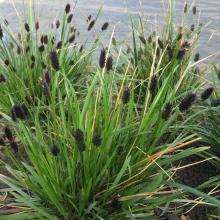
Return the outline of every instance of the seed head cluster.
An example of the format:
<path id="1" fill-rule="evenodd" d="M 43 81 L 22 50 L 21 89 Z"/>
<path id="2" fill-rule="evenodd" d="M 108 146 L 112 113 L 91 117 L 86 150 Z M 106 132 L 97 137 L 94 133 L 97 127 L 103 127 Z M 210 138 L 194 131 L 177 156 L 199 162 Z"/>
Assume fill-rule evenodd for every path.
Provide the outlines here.
<path id="1" fill-rule="evenodd" d="M 35 29 L 38 30 L 39 30 L 39 22 L 38 20 L 35 24 Z"/>
<path id="2" fill-rule="evenodd" d="M 27 118 L 28 114 L 28 110 L 26 106 L 24 105 L 26 104 L 17 104 L 19 105 L 14 105 L 12 108 L 11 112 L 12 118 L 15 121 L 19 120 L 17 119 L 25 120 Z"/>
<path id="3" fill-rule="evenodd" d="M 52 50 L 50 53 L 50 58 L 53 69 L 57 71 L 60 69 L 59 61 L 57 51 L 56 50 Z"/>
<path id="4" fill-rule="evenodd" d="M 67 19 L 67 23 L 71 23 L 71 22 L 73 18 L 73 14 L 70 14 Z"/>
<path id="5" fill-rule="evenodd" d="M 59 148 L 55 145 L 54 144 L 51 151 L 54 156 L 58 156 L 60 152 Z"/>
<path id="6" fill-rule="evenodd" d="M 92 20 L 89 25 L 88 27 L 88 31 L 90 31 L 93 27 L 95 23 L 95 20 Z"/>
<path id="7" fill-rule="evenodd" d="M 123 104 L 127 104 L 130 100 L 130 89 L 127 85 L 124 89 L 122 96 L 122 98 Z"/>
<path id="8" fill-rule="evenodd" d="M 70 4 L 68 3 L 65 8 L 65 13 L 68 14 L 70 12 L 71 8 Z"/>
<path id="9" fill-rule="evenodd" d="M 44 45 L 40 45 L 38 49 L 40 53 L 43 53 L 45 49 L 45 46 Z"/>
<path id="10" fill-rule="evenodd" d="M 162 48 L 163 50 L 164 46 L 163 42 L 159 39 L 158 40 L 158 44 L 161 50 Z"/>
<path id="11" fill-rule="evenodd" d="M 203 100 L 207 100 L 212 94 L 214 90 L 212 87 L 207 88 L 206 91 L 205 89 L 201 95 L 201 99 Z"/>
<path id="12" fill-rule="evenodd" d="M 109 71 L 112 69 L 113 64 L 113 60 L 112 56 L 109 56 L 106 61 L 106 70 Z"/>
<path id="13" fill-rule="evenodd" d="M 170 117 L 172 113 L 172 105 L 170 102 L 166 104 L 164 109 L 162 113 L 162 117 L 164 120 L 168 120 Z"/>
<path id="14" fill-rule="evenodd" d="M 16 154 L 18 151 L 18 144 L 16 142 L 12 141 L 11 143 L 10 141 L 10 145 L 11 147 L 14 151 Z"/>
<path id="15" fill-rule="evenodd" d="M 189 93 L 181 102 L 179 106 L 180 111 L 183 112 L 187 111 L 192 105 L 195 101 L 196 99 L 196 94 L 193 93 Z"/>
<path id="16" fill-rule="evenodd" d="M 4 129 L 4 133 L 6 138 L 10 141 L 14 140 L 13 139 L 13 135 L 12 132 L 10 128 L 6 126 Z"/>
<path id="17" fill-rule="evenodd" d="M 56 46 L 56 49 L 61 49 L 62 47 L 62 41 L 59 41 Z"/>
<path id="18" fill-rule="evenodd" d="M 150 80 L 149 85 L 149 90 L 151 94 L 155 94 L 156 93 L 157 85 L 158 80 L 156 75 L 153 75 Z"/>
<path id="19" fill-rule="evenodd" d="M 30 32 L 30 29 L 29 24 L 25 23 L 25 30 L 28 32 Z"/>
<path id="20" fill-rule="evenodd" d="M 48 86 L 49 84 L 50 86 L 51 78 L 49 71 L 46 71 L 44 75 L 45 81 L 45 82 Z"/>
<path id="21" fill-rule="evenodd" d="M 121 205 L 119 201 L 120 197 L 120 195 L 116 195 L 116 197 L 115 195 L 111 201 L 110 205 L 113 211 L 118 210 L 121 208 Z"/>
<path id="22" fill-rule="evenodd" d="M 83 130 L 77 129 L 76 129 L 74 133 L 74 137 L 77 145 L 81 153 L 82 152 L 85 150 L 84 141 L 84 135 L 82 131 Z"/>
<path id="23" fill-rule="evenodd" d="M 70 44 L 74 42 L 75 40 L 75 35 L 74 33 L 71 37 L 70 35 L 69 42 Z"/>
<path id="24" fill-rule="evenodd" d="M 99 147 L 101 145 L 102 141 L 100 135 L 97 135 L 93 137 L 92 143 L 97 147 Z"/>
<path id="25" fill-rule="evenodd" d="M 58 29 L 60 26 L 60 21 L 58 19 L 56 22 L 56 28 Z"/>
<path id="26" fill-rule="evenodd" d="M 197 11 L 197 9 L 195 5 L 194 4 L 192 11 L 193 11 L 193 15 L 196 15 Z"/>
<path id="27" fill-rule="evenodd" d="M 178 51 L 177 56 L 178 61 L 179 60 L 183 59 L 186 53 L 186 49 L 185 48 L 182 48 Z"/>
<path id="28" fill-rule="evenodd" d="M 198 53 L 196 53 L 194 59 L 195 62 L 198 62 L 200 58 L 200 54 Z"/>
<path id="29" fill-rule="evenodd" d="M 105 67 L 106 53 L 105 49 L 102 49 L 100 54 L 99 63 L 100 67 L 103 69 Z"/>
<path id="30" fill-rule="evenodd" d="M 110 23 L 106 22 L 102 25 L 101 30 L 103 31 L 107 30 L 107 29 L 109 25 L 109 24 Z"/>

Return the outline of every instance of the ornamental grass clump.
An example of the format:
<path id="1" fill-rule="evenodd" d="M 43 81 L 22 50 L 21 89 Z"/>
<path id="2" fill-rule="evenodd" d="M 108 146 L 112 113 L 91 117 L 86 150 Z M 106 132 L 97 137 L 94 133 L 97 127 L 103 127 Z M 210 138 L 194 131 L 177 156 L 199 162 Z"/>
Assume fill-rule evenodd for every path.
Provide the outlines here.
<path id="1" fill-rule="evenodd" d="M 99 38 L 95 27 L 98 15 L 94 20 L 90 15 L 87 19 L 88 31 L 92 31 L 97 38 L 90 49 L 86 43 L 89 38 L 83 43 L 78 43 L 78 30 L 72 28 L 73 15 L 71 11 L 73 7 L 68 3 L 64 11 L 63 20 L 59 22 L 47 33 L 35 35 L 32 29 L 21 32 L 19 40 L 8 33 L 8 29 L 4 25 L 4 33 L 15 46 L 8 54 L 0 48 L 4 60 L 9 59 L 9 66 L 3 66 L 6 80 L 0 89 L 0 112 L 3 117 L 3 123 L 9 130 L 2 131 L 6 137 L 3 148 L 10 162 L 2 161 L 9 174 L 0 174 L 0 181 L 7 186 L 0 190 L 10 196 L 6 198 L 4 206 L 16 206 L 16 214 L 10 214 L 6 217 L 22 219 L 61 219 L 65 220 L 80 219 L 153 219 L 155 215 L 153 209 L 159 206 L 166 207 L 173 201 L 183 200 L 187 190 L 205 199 L 208 204 L 220 205 L 211 195 L 202 195 L 198 189 L 193 191 L 185 186 L 177 184 L 173 178 L 176 169 L 172 164 L 192 154 L 198 154 L 209 149 L 205 146 L 192 147 L 199 142 L 197 134 L 182 129 L 186 122 L 183 116 L 187 118 L 194 109 L 189 108 L 195 103 L 196 93 L 201 87 L 201 79 L 196 81 L 189 64 L 198 38 L 188 39 L 184 29 L 179 40 L 180 32 L 172 29 L 173 23 L 166 26 L 163 35 L 155 32 L 146 37 L 143 32 L 137 31 L 132 20 L 133 47 L 128 55 L 111 47 L 106 49 Z M 182 59 L 176 59 L 181 48 L 186 51 Z M 105 24 L 98 30 L 102 33 L 109 25 Z M 100 56 L 94 56 L 94 50 L 101 51 Z M 2 42 L 8 48 L 9 46 L 3 35 Z M 33 24 L 27 22 L 30 28 L 37 22 L 33 20 Z M 27 34 L 31 34 L 27 45 Z M 36 30 L 41 31 L 39 22 Z M 14 52 L 19 46 L 19 53 Z M 16 151 L 20 157 L 14 156 Z M 25 52 L 28 45 L 28 53 Z"/>

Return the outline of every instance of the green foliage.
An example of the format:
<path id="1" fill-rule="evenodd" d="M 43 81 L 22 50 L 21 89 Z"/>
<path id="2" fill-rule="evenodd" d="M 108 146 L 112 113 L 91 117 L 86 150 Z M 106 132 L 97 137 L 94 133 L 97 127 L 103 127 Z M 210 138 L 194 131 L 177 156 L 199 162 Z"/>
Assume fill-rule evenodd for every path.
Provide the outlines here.
<path id="1" fill-rule="evenodd" d="M 81 44 L 72 44 L 73 34 L 77 34 L 71 27 L 71 16 L 67 7 L 59 29 L 53 29 L 43 37 L 42 43 L 39 29 L 35 27 L 35 20 L 30 12 L 30 22 L 22 25 L 19 40 L 5 26 L 3 29 L 4 37 L 0 43 L 0 61 L 5 64 L 0 66 L 6 80 L 0 87 L 2 126 L 10 126 L 14 136 L 13 140 L 7 140 L 3 149 L 10 162 L 1 161 L 11 175 L 0 175 L 1 182 L 8 186 L 0 190 L 13 196 L 6 201 L 8 206 L 17 206 L 20 211 L 14 215 L 7 216 L 7 219 L 143 219 L 155 219 L 153 209 L 183 197 L 182 185 L 176 184 L 173 175 L 175 171 L 173 163 L 192 154 L 197 154 L 207 150 L 207 147 L 192 148 L 198 140 L 197 135 L 182 129 L 187 122 L 188 112 L 180 113 L 179 104 L 188 93 L 198 91 L 204 83 L 196 76 L 192 59 L 201 28 L 194 33 L 188 34 L 185 25 L 181 33 L 174 31 L 172 9 L 167 20 L 167 24 L 160 32 L 152 34 L 148 41 L 145 37 L 144 24 L 140 18 L 139 27 L 131 18 L 133 45 L 131 54 L 119 53 L 114 42 L 113 47 L 103 51 L 99 66 L 92 60 L 98 55 L 94 53 L 101 45 L 100 34 L 94 31 L 97 39 L 90 49 L 84 42 L 84 51 L 80 50 Z M 218 200 L 185 186 L 185 190 L 203 197 L 209 202 L 218 205 Z M 118 58 L 117 64 L 112 63 L 113 51 Z M 182 58 L 178 53 L 186 47 L 189 47 Z M 95 25 L 92 19 L 87 26 L 90 31 Z M 62 46 L 57 48 L 57 43 L 62 40 Z M 18 143 L 18 153 L 16 147 L 12 143 Z M 19 46 L 21 51 L 15 52 Z M 190 45 L 185 44 L 190 40 Z"/>

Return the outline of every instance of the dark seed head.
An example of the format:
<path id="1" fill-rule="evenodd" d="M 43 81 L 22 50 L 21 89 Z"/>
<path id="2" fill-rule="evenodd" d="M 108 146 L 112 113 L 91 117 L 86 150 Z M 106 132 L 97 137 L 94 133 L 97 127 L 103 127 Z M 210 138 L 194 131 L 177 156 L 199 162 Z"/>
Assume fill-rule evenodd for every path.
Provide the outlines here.
<path id="1" fill-rule="evenodd" d="M 158 40 L 158 44 L 161 50 L 162 49 L 164 48 L 163 42 L 159 39 Z"/>
<path id="2" fill-rule="evenodd" d="M 162 117 L 164 120 L 168 120 L 172 113 L 172 104 L 171 103 L 167 103 L 165 106 L 164 111 L 163 109 Z"/>
<path id="3" fill-rule="evenodd" d="M 89 25 L 88 27 L 88 31 L 90 31 L 93 27 L 95 23 L 95 20 L 92 20 Z"/>
<path id="4" fill-rule="evenodd" d="M 6 80 L 4 76 L 5 75 L 0 74 L 0 83 L 5 82 L 6 82 Z"/>
<path id="5" fill-rule="evenodd" d="M 106 21 L 101 28 L 102 31 L 108 30 L 107 29 L 109 25 L 108 21 L 107 23 Z"/>
<path id="6" fill-rule="evenodd" d="M 67 23 L 70 23 L 72 21 L 73 15 L 74 14 L 70 14 L 67 19 Z"/>
<path id="7" fill-rule="evenodd" d="M 112 200 L 110 205 L 113 210 L 117 210 L 121 208 L 121 205 L 119 201 L 120 195 L 118 195 L 114 196 L 114 198 Z"/>
<path id="8" fill-rule="evenodd" d="M 4 22 L 5 26 L 8 26 L 9 23 L 7 19 L 4 19 Z"/>
<path id="9" fill-rule="evenodd" d="M 92 16 L 90 14 L 87 19 L 87 23 L 88 22 L 91 20 Z"/>
<path id="10" fill-rule="evenodd" d="M 39 22 L 38 20 L 35 24 L 35 29 L 38 30 L 39 30 Z"/>
<path id="11" fill-rule="evenodd" d="M 25 30 L 28 32 L 30 32 L 30 28 L 28 24 L 26 22 L 25 24 L 24 27 L 25 25 Z"/>
<path id="12" fill-rule="evenodd" d="M 82 152 L 83 152 L 85 148 L 84 145 L 84 136 L 83 132 L 79 129 L 77 129 L 74 133 L 74 138 L 75 136 L 76 143 L 81 153 Z"/>
<path id="13" fill-rule="evenodd" d="M 17 104 L 19 105 L 15 105 L 13 106 L 11 111 L 12 115 L 12 119 L 15 121 L 18 119 L 24 120 L 24 118 L 25 120 L 28 114 L 28 111 L 25 105 L 23 104 Z"/>
<path id="14" fill-rule="evenodd" d="M 49 84 L 50 86 L 51 78 L 49 71 L 46 71 L 44 75 L 45 81 L 48 86 Z"/>
<path id="15" fill-rule="evenodd" d="M 143 36 L 139 36 L 140 41 L 144 44 L 146 44 L 146 40 Z"/>
<path id="16" fill-rule="evenodd" d="M 173 57 L 173 48 L 169 45 L 167 48 L 169 59 L 170 61 Z"/>
<path id="17" fill-rule="evenodd" d="M 152 42 L 152 38 L 151 34 L 148 38 L 148 43 L 151 43 Z"/>
<path id="18" fill-rule="evenodd" d="M 212 87 L 207 88 L 206 91 L 205 89 L 201 95 L 201 99 L 204 100 L 208 99 L 212 94 L 214 90 Z"/>
<path id="19" fill-rule="evenodd" d="M 189 4 L 185 3 L 184 8 L 184 13 L 186 14 L 188 10 L 188 5 Z"/>
<path id="20" fill-rule="evenodd" d="M 77 143 L 85 142 L 84 141 L 84 135 L 82 131 L 83 130 L 77 129 L 76 129 L 74 133 L 74 136 Z"/>
<path id="21" fill-rule="evenodd" d="M 195 62 L 199 61 L 200 57 L 200 54 L 198 53 L 196 53 L 194 59 Z"/>
<path id="22" fill-rule="evenodd" d="M 111 56 L 107 58 L 106 63 L 106 70 L 109 71 L 112 69 L 113 64 L 113 60 L 112 56 Z"/>
<path id="23" fill-rule="evenodd" d="M 196 94 L 193 93 L 189 93 L 181 102 L 179 106 L 180 111 L 183 112 L 188 110 L 192 105 L 195 101 L 196 99 Z"/>
<path id="24" fill-rule="evenodd" d="M 67 4 L 65 8 L 65 13 L 68 14 L 69 13 L 71 8 L 70 4 Z"/>
<path id="25" fill-rule="evenodd" d="M 104 48 L 103 50 L 102 48 L 99 60 L 99 64 L 102 69 L 105 67 L 106 56 L 106 52 Z"/>
<path id="26" fill-rule="evenodd" d="M 185 48 L 181 48 L 178 53 L 177 56 L 178 61 L 179 60 L 183 59 L 186 53 L 186 52 Z"/>
<path id="27" fill-rule="evenodd" d="M 44 35 L 41 35 L 40 41 L 42 45 L 44 42 Z"/>
<path id="28" fill-rule="evenodd" d="M 0 24 L 0 40 L 2 40 L 3 36 L 3 31 Z"/>
<path id="29" fill-rule="evenodd" d="M 56 22 L 56 28 L 58 29 L 60 26 L 60 21 L 58 19 Z"/>
<path id="30" fill-rule="evenodd" d="M 130 94 L 131 96 L 130 92 L 130 88 L 129 87 L 125 87 L 123 93 L 122 98 L 123 104 L 127 104 L 130 100 Z"/>
<path id="31" fill-rule="evenodd" d="M 63 48 L 62 47 L 62 41 L 59 41 L 57 44 L 56 48 L 59 49 Z"/>
<path id="32" fill-rule="evenodd" d="M 190 28 L 191 31 L 193 32 L 195 29 L 195 25 L 193 23 Z"/>
<path id="33" fill-rule="evenodd" d="M 35 60 L 35 57 L 32 53 L 31 58 L 31 60 L 34 64 Z"/>
<path id="34" fill-rule="evenodd" d="M 56 50 L 52 50 L 50 53 L 50 57 L 52 66 L 56 71 L 58 71 L 60 67 L 59 65 L 59 61 L 57 51 Z"/>
<path id="35" fill-rule="evenodd" d="M 55 43 L 55 37 L 53 37 L 55 36 L 51 37 L 50 41 L 51 39 L 51 44 L 54 45 Z"/>
<path id="36" fill-rule="evenodd" d="M 97 136 L 94 136 L 92 142 L 95 146 L 99 147 L 100 146 L 102 141 L 100 136 L 99 135 L 95 135 Z"/>
<path id="37" fill-rule="evenodd" d="M 48 36 L 46 35 L 45 34 L 43 40 L 44 44 L 48 44 Z"/>
<path id="38" fill-rule="evenodd" d="M 150 94 L 155 94 L 156 93 L 157 85 L 157 76 L 155 75 L 153 75 L 150 80 L 149 89 L 149 91 L 152 93 Z"/>
<path id="39" fill-rule="evenodd" d="M 185 41 L 182 45 L 183 50 L 184 48 L 187 49 L 192 45 L 187 41 Z"/>
<path id="40" fill-rule="evenodd" d="M 11 147 L 14 151 L 16 154 L 18 151 L 18 144 L 15 142 L 11 142 L 10 145 Z"/>
<path id="41" fill-rule="evenodd" d="M 4 62 L 6 66 L 9 66 L 9 60 L 6 59 Z"/>
<path id="42" fill-rule="evenodd" d="M 180 41 L 182 39 L 183 35 L 182 33 L 179 33 L 177 37 L 177 41 Z"/>
<path id="43" fill-rule="evenodd" d="M 60 152 L 59 148 L 55 145 L 54 144 L 51 151 L 54 156 L 58 156 Z"/>
<path id="44" fill-rule="evenodd" d="M 160 56 L 160 48 L 157 48 L 156 51 L 156 55 L 159 56 Z M 156 63 L 155 64 L 156 66 Z"/>
<path id="45" fill-rule="evenodd" d="M 40 45 L 38 49 L 40 53 L 43 53 L 45 49 L 45 47 L 46 46 L 42 45 L 41 46 Z"/>
<path id="46" fill-rule="evenodd" d="M 82 44 L 80 48 L 79 51 L 80 52 L 82 52 L 84 48 L 84 46 Z"/>
<path id="47" fill-rule="evenodd" d="M 193 14 L 196 15 L 197 9 L 195 5 L 193 7 Z"/>
<path id="48" fill-rule="evenodd" d="M 10 141 L 14 140 L 13 139 L 13 137 L 12 132 L 10 128 L 6 126 L 4 129 L 4 133 L 6 138 Z"/>
<path id="49" fill-rule="evenodd" d="M 74 42 L 75 38 L 75 34 L 74 34 L 69 38 L 69 42 L 70 44 Z"/>

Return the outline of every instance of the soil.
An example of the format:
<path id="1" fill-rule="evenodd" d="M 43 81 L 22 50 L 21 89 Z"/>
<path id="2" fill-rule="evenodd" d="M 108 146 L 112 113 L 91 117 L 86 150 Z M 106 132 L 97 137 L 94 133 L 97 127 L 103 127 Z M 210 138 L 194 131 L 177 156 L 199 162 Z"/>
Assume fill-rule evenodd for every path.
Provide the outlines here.
<path id="1" fill-rule="evenodd" d="M 176 182 L 189 186 L 193 188 L 198 186 L 207 181 L 212 177 L 220 174 L 220 170 L 213 165 L 210 161 L 206 161 L 206 162 L 199 163 L 192 166 L 189 166 L 176 172 L 175 179 L 176 177 Z M 206 206 L 197 205 L 189 214 L 190 218 L 193 220 L 207 220 L 209 219 L 208 215 L 212 212 L 212 209 L 211 209 Z M 194 155 L 187 158 L 183 159 L 179 165 L 182 167 L 183 166 L 189 165 L 203 160 L 205 159 L 198 156 Z M 208 188 L 203 190 L 204 193 L 209 193 L 212 189 Z M 192 195 L 188 198 L 190 199 L 194 199 L 197 198 L 193 195 Z M 218 189 L 215 190 L 220 190 L 220 188 Z"/>

